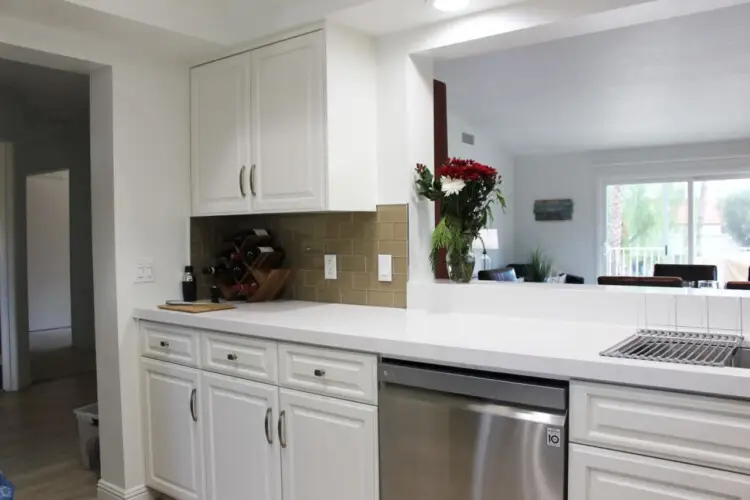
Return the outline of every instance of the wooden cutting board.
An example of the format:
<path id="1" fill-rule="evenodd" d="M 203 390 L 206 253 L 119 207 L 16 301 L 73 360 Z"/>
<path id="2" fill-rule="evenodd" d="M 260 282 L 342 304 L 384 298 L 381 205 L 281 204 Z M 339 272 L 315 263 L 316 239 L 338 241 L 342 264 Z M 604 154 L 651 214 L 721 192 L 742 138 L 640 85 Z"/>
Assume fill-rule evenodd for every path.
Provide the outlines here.
<path id="1" fill-rule="evenodd" d="M 159 305 L 158 308 L 164 310 L 183 312 L 196 314 L 223 310 L 236 309 L 234 305 L 226 303 L 222 303 L 218 304 L 214 303 L 194 303 L 196 304 L 184 305 Z"/>

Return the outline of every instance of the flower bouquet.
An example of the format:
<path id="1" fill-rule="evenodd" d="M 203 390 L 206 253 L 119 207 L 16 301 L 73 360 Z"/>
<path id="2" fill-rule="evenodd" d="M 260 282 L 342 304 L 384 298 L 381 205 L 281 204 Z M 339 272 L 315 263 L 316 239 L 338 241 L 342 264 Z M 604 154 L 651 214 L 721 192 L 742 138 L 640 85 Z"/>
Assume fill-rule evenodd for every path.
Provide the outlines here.
<path id="1" fill-rule="evenodd" d="M 495 169 L 472 160 L 451 158 L 438 168 L 435 177 L 425 165 L 419 163 L 416 168 L 416 189 L 420 195 L 432 201 L 438 201 L 441 219 L 432 235 L 430 258 L 433 270 L 436 270 L 438 252 L 442 249 L 446 250 L 449 278 L 454 281 L 463 282 L 471 281 L 475 261 L 471 245 L 479 236 L 479 232 L 492 221 L 492 204 L 498 203 L 505 209 L 505 200 L 500 189 L 502 178 Z"/>

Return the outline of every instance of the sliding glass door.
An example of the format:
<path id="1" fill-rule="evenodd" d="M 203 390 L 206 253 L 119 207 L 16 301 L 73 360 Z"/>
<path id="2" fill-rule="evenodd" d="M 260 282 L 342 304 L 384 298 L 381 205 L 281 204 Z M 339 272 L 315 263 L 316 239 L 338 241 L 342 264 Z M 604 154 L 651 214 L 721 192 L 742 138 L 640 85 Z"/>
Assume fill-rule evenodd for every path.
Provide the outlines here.
<path id="1" fill-rule="evenodd" d="M 605 185 L 605 222 L 603 234 L 603 258 L 599 266 L 600 274 L 614 276 L 652 276 L 655 264 L 660 263 L 717 265 L 720 284 L 728 281 L 747 280 L 750 263 L 750 177 L 744 178 L 696 178 L 663 182 L 639 183 L 611 183 Z"/>
<path id="2" fill-rule="evenodd" d="M 658 263 L 685 263 L 689 262 L 688 197 L 688 182 L 670 182 L 664 183 L 615 184 L 606 186 L 606 220 L 604 254 L 604 274 L 612 276 L 652 276 L 654 265 Z"/>
<path id="3" fill-rule="evenodd" d="M 716 265 L 718 269 L 719 282 L 748 280 L 748 269 L 750 265 L 750 179 L 737 179 L 702 180 L 693 182 L 694 234 L 694 263 Z"/>

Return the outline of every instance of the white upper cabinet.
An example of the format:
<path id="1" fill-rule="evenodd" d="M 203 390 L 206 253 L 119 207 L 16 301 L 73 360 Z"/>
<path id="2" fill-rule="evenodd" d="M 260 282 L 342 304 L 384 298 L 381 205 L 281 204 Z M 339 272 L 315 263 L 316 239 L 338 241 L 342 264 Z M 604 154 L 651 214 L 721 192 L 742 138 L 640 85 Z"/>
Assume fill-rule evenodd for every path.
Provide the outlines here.
<path id="1" fill-rule="evenodd" d="M 248 212 L 251 207 L 248 178 L 250 173 L 250 158 L 249 121 L 250 113 L 248 89 L 249 73 L 249 54 L 241 54 L 196 68 L 191 71 L 191 174 L 193 215 L 239 214 Z"/>
<path id="2" fill-rule="evenodd" d="M 377 189 L 376 136 L 376 60 L 370 37 L 346 28 L 330 25 L 325 29 L 277 42 L 242 54 L 194 68 L 192 74 L 192 182 L 193 216 L 244 213 L 267 213 L 321 211 L 372 211 L 376 209 Z"/>
<path id="3" fill-rule="evenodd" d="M 302 210 L 322 210 L 326 208 L 324 58 L 324 41 L 322 32 L 277 43 L 252 52 L 252 77 L 251 84 L 253 115 L 253 168 L 251 181 L 254 209 L 268 212 Z"/>

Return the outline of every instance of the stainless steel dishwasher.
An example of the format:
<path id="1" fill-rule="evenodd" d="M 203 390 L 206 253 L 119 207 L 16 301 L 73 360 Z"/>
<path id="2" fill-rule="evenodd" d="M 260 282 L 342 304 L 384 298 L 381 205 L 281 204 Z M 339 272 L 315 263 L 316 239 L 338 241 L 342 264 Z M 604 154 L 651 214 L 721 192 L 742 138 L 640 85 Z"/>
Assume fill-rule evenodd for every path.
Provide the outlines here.
<path id="1" fill-rule="evenodd" d="M 567 384 L 427 365 L 384 359 L 379 366 L 380 391 L 379 398 L 381 500 L 562 500 L 566 498 L 567 416 Z"/>

